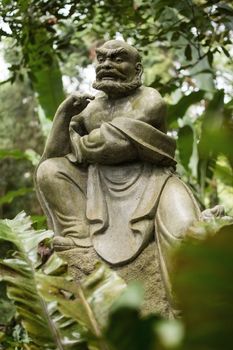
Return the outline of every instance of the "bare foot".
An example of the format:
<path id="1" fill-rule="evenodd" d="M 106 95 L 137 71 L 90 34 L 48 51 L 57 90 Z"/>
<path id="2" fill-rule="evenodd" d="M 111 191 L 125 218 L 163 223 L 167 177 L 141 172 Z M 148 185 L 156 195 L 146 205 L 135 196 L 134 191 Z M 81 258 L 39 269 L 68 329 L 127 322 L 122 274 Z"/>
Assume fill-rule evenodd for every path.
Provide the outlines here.
<path id="1" fill-rule="evenodd" d="M 77 247 L 90 247 L 92 246 L 90 238 L 80 238 L 69 236 L 64 236 L 66 237 L 60 236 L 55 236 L 53 239 L 53 246 L 55 251 L 63 251 L 73 249 Z"/>

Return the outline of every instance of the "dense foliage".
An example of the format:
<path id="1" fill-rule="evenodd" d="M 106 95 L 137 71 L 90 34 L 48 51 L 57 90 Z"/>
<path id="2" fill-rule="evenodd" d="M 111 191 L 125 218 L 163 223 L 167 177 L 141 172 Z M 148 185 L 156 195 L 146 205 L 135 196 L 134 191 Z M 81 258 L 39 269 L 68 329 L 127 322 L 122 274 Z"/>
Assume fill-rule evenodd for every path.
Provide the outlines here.
<path id="1" fill-rule="evenodd" d="M 140 316 L 140 309 L 143 299 L 143 292 L 138 284 L 132 284 L 126 288 L 125 282 L 106 266 L 101 264 L 97 265 L 95 271 L 77 284 L 67 272 L 67 265 L 55 252 L 44 260 L 45 250 L 49 248 L 52 232 L 43 230 L 36 231 L 32 228 L 30 218 L 21 213 L 13 220 L 0 220 L 0 294 L 1 300 L 0 309 L 5 312 L 0 314 L 0 349 L 35 350 L 69 350 L 128 350 L 209 349 L 217 350 L 229 348 L 232 341 L 233 289 L 232 278 L 233 254 L 232 233 L 233 225 L 226 221 L 198 222 L 187 232 L 187 242 L 174 254 L 174 286 L 183 314 L 183 321 L 164 320 L 158 315 Z"/>

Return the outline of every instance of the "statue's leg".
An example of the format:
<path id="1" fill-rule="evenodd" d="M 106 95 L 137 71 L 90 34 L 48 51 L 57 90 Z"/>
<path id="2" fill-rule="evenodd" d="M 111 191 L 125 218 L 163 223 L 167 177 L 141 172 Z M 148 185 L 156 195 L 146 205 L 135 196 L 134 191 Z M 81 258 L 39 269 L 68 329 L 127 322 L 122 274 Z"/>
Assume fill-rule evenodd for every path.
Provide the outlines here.
<path id="1" fill-rule="evenodd" d="M 160 198 L 156 216 L 155 225 L 156 239 L 158 243 L 159 254 L 160 258 L 162 274 L 167 292 L 169 298 L 175 312 L 176 307 L 171 285 L 171 276 L 173 272 L 173 264 L 171 252 L 176 247 L 183 241 L 187 228 L 195 221 L 200 219 L 201 213 L 196 201 L 192 194 L 190 189 L 176 176 L 172 176 L 167 182 L 163 190 Z"/>
<path id="2" fill-rule="evenodd" d="M 64 241 L 64 245 L 70 246 L 69 242 L 75 242 L 73 245 L 86 246 L 90 246 L 89 232 L 88 223 L 86 217 L 86 203 L 87 169 L 74 165 L 67 159 L 63 157 L 48 159 L 41 163 L 38 168 L 36 174 L 36 181 L 38 193 L 41 204 L 49 219 L 56 235 L 66 237 L 66 239 L 59 238 L 60 242 Z"/>

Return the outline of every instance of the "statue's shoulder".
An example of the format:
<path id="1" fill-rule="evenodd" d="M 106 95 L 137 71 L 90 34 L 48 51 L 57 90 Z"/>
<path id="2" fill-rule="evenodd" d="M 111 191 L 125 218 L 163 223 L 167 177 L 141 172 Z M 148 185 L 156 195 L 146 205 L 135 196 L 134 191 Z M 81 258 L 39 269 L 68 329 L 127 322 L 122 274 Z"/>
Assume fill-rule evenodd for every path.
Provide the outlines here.
<path id="1" fill-rule="evenodd" d="M 138 95 L 136 98 L 135 104 L 140 111 L 140 115 L 143 116 L 142 120 L 164 132 L 166 131 L 166 105 L 163 99 L 160 94 L 156 89 L 149 87 L 141 86 L 138 91 Z"/>
<path id="2" fill-rule="evenodd" d="M 148 87 L 143 85 L 143 86 L 140 87 L 142 98 L 143 96 L 143 100 L 146 100 L 152 102 L 156 104 L 157 103 L 165 103 L 162 97 L 159 92 L 155 89 L 151 87 Z"/>
<path id="3" fill-rule="evenodd" d="M 166 104 L 159 92 L 156 89 L 142 85 L 139 89 L 139 94 L 138 96 L 140 100 L 140 103 L 149 111 L 153 111 L 154 109 L 158 110 L 158 108 L 162 107 L 162 108 L 166 106 Z"/>

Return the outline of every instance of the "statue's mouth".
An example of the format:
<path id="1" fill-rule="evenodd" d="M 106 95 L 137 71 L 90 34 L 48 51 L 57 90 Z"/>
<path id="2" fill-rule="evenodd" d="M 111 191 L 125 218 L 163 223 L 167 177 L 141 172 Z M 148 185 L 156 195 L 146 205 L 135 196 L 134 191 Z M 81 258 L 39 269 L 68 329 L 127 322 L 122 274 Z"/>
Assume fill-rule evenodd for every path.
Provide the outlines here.
<path id="1" fill-rule="evenodd" d="M 114 77 L 110 76 L 105 76 L 100 79 L 102 80 L 110 80 L 114 81 L 116 79 Z"/>
<path id="2" fill-rule="evenodd" d="M 99 70 L 101 71 L 97 72 L 96 76 L 98 80 L 105 81 L 109 80 L 114 81 L 125 81 L 126 79 L 125 75 L 122 74 L 122 73 L 115 71 L 111 71 Z"/>

